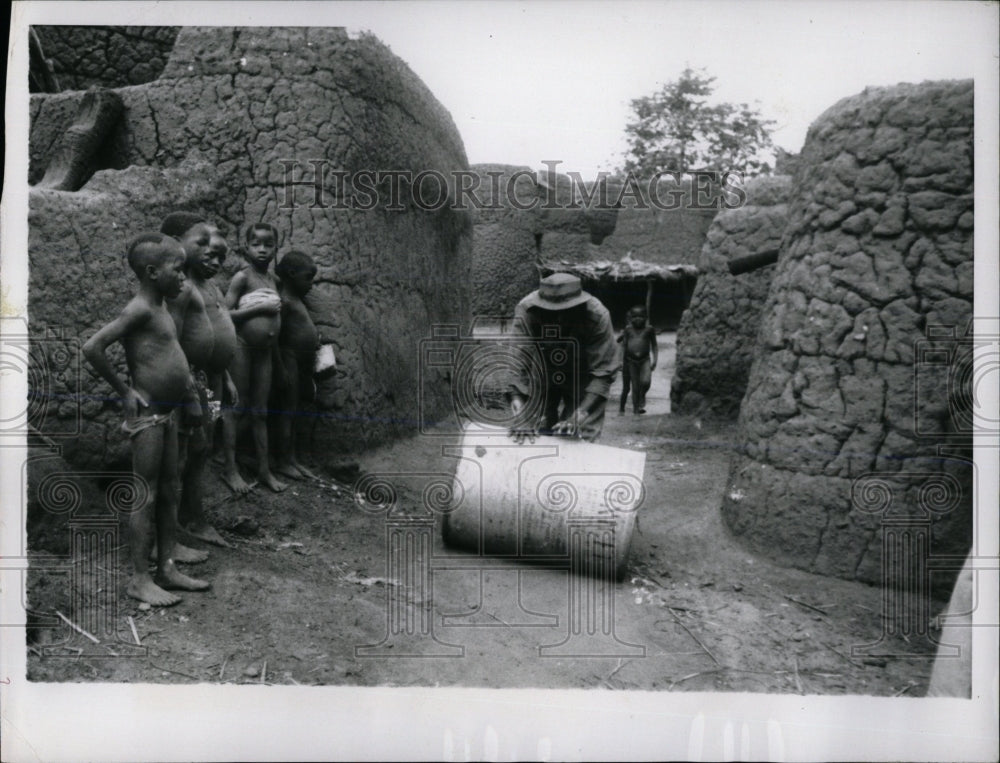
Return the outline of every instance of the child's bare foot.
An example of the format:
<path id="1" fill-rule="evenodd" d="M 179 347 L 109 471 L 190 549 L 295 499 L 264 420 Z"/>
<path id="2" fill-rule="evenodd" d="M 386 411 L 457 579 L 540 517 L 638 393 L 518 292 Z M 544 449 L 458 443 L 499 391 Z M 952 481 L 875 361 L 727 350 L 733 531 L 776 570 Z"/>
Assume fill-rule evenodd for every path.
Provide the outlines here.
<path id="1" fill-rule="evenodd" d="M 248 494 L 251 488 L 251 486 L 243 480 L 237 469 L 226 470 L 222 473 L 221 477 L 223 481 L 236 495 L 241 496 Z"/>
<path id="2" fill-rule="evenodd" d="M 183 529 L 194 537 L 211 544 L 226 548 L 232 547 L 219 533 L 214 527 L 206 523 L 202 525 L 189 524 Z"/>
<path id="3" fill-rule="evenodd" d="M 293 480 L 297 480 L 301 479 L 305 476 L 301 470 L 291 463 L 284 463 L 276 465 L 274 471 L 279 474 Z"/>
<path id="4" fill-rule="evenodd" d="M 209 558 L 209 553 L 203 550 L 195 549 L 185 546 L 176 541 L 170 557 L 177 562 L 192 564 L 202 563 Z M 156 561 L 158 554 L 156 543 L 150 556 L 150 561 Z"/>
<path id="5" fill-rule="evenodd" d="M 268 473 L 259 475 L 259 481 L 274 492 L 283 492 L 288 486 L 287 484 L 279 481 L 272 474 Z"/>
<path id="6" fill-rule="evenodd" d="M 193 591 L 201 591 L 206 590 L 211 587 L 209 582 L 189 577 L 178 570 L 171 560 L 156 574 L 155 582 L 164 589 L 177 589 Z"/>
<path id="7" fill-rule="evenodd" d="M 164 590 L 153 582 L 149 575 L 135 575 L 128 584 L 126 591 L 129 596 L 154 606 L 171 606 L 181 601 L 181 597 Z"/>

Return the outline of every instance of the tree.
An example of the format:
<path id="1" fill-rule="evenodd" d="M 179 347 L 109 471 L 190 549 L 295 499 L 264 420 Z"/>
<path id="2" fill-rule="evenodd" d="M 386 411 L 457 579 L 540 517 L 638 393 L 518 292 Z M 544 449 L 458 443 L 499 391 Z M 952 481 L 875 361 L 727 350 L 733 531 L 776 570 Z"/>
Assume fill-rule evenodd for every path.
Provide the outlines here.
<path id="1" fill-rule="evenodd" d="M 696 71 L 687 66 L 678 79 L 668 82 L 652 95 L 632 100 L 630 104 L 635 116 L 625 125 L 629 146 L 623 169 L 642 177 L 650 177 L 659 173 L 678 171 L 712 170 L 719 172 L 739 172 L 745 175 L 767 174 L 771 168 L 765 160 L 764 152 L 772 146 L 770 131 L 775 123 L 764 118 L 757 109 L 745 104 L 708 104 L 716 77 L 707 76 L 704 70 Z"/>

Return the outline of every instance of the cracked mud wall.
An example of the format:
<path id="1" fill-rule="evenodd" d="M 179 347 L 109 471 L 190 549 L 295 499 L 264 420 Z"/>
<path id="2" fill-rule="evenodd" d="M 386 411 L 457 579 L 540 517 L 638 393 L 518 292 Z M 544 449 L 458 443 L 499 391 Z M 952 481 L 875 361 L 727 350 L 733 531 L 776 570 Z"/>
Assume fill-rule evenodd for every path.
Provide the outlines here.
<path id="1" fill-rule="evenodd" d="M 538 287 L 537 238 L 543 234 L 542 213 L 536 203 L 527 209 L 520 209 L 515 205 L 528 206 L 538 198 L 538 187 L 532 170 L 528 167 L 499 164 L 478 164 L 471 167 L 478 175 L 479 183 L 475 196 L 481 208 L 472 210 L 473 225 L 472 315 L 480 318 L 511 317 L 515 306 L 528 293 Z"/>
<path id="2" fill-rule="evenodd" d="M 698 280 L 689 306 L 682 316 L 677 335 L 676 373 L 671 382 L 671 411 L 698 414 L 707 410 L 717 415 L 736 418 L 746 388 L 761 314 L 775 270 L 773 266 L 735 276 L 728 269 L 729 262 L 742 257 L 779 250 L 786 220 L 786 202 L 793 182 L 789 176 L 766 176 L 753 179 L 746 186 L 746 203 L 740 208 L 723 210 L 713 219 L 701 251 Z"/>
<path id="3" fill-rule="evenodd" d="M 963 432 L 961 407 L 968 394 L 968 378 L 954 377 L 955 362 L 961 363 L 961 342 L 943 337 L 935 346 L 946 353 L 922 353 L 929 326 L 945 325 L 961 339 L 973 315 L 973 84 L 964 80 L 870 89 L 836 104 L 814 123 L 808 134 L 788 211 L 787 232 L 767 301 L 739 422 L 740 455 L 734 458 L 722 508 L 725 523 L 750 546 L 781 563 L 821 573 L 876 582 L 883 576 L 916 581 L 915 569 L 891 564 L 882 551 L 888 523 L 923 528 L 931 534 L 930 553 L 965 555 L 971 538 L 973 471 L 960 454 L 970 455 L 971 438 Z M 933 575 L 932 583 L 947 588 L 947 576 Z"/>
<path id="4" fill-rule="evenodd" d="M 418 345 L 436 323 L 468 325 L 472 231 L 467 212 L 427 211 L 407 202 L 401 210 L 345 208 L 345 188 L 332 171 L 388 170 L 449 172 L 468 167 L 464 148 L 450 116 L 408 67 L 372 36 L 350 37 L 344 29 L 183 28 L 159 80 L 117 90 L 125 105 L 124 123 L 109 139 L 115 147 L 117 166 L 100 171 L 77 193 L 31 189 L 29 219 L 29 314 L 33 332 L 61 330 L 66 341 L 83 341 L 118 312 L 134 291 L 135 281 L 122 259 L 126 242 L 141 231 L 157 229 L 167 210 L 202 211 L 228 232 L 231 266 L 237 264 L 237 233 L 249 222 L 268 221 L 276 226 L 282 239 L 279 253 L 295 248 L 311 253 L 320 272 L 306 303 L 325 340 L 334 343 L 340 371 L 320 386 L 312 435 L 302 447 L 310 453 L 350 453 L 385 439 L 415 432 L 421 395 L 432 417 L 451 404 L 446 386 L 418 387 Z M 123 460 L 128 446 L 118 430 L 121 414 L 108 386 L 83 365 L 81 436 L 65 440 L 67 457 L 76 464 L 98 465 Z M 44 174 L 46 154 L 73 121 L 82 92 L 31 97 L 31 179 Z M 77 425 L 74 411 L 51 400 L 44 426 L 70 434 Z"/>
<path id="5" fill-rule="evenodd" d="M 87 27 L 43 25 L 33 27 L 41 43 L 45 57 L 49 60 L 61 90 L 84 90 L 91 86 L 116 87 L 146 83 L 159 77 L 165 66 L 179 32 L 179 27 L 131 27 L 91 26 Z"/>

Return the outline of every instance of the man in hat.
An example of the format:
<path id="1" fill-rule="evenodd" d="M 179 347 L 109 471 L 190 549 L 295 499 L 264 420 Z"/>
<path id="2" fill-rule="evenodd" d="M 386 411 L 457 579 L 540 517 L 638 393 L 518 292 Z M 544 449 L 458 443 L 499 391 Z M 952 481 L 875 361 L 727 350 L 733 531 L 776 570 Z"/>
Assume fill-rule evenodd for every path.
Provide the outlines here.
<path id="1" fill-rule="evenodd" d="M 515 309 L 515 326 L 533 339 L 539 363 L 528 362 L 510 388 L 509 395 L 512 414 L 519 419 L 509 433 L 518 443 L 539 433 L 578 437 L 587 441 L 595 441 L 601 433 L 610 386 L 620 366 L 620 360 L 609 312 L 597 298 L 583 291 L 579 277 L 566 273 L 555 273 L 541 280 L 539 288 L 522 299 Z"/>

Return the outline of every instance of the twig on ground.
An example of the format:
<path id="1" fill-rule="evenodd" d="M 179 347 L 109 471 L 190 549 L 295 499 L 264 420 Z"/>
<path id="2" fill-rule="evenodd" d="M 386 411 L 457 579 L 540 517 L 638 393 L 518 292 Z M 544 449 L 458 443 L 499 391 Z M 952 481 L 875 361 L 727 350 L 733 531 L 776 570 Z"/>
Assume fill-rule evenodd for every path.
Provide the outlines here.
<path id="1" fill-rule="evenodd" d="M 223 679 L 225 669 L 227 665 L 229 659 L 228 654 L 224 659 L 221 666 L 219 676 L 219 680 L 222 681 Z"/>
<path id="2" fill-rule="evenodd" d="M 94 636 L 71 621 L 60 612 L 56 610 L 55 614 L 59 617 L 74 630 L 81 634 L 96 644 L 102 643 Z"/>
<path id="3" fill-rule="evenodd" d="M 689 636 L 691 636 L 714 662 L 721 667 L 721 663 L 697 636 L 689 629 L 683 623 L 672 607 L 668 606 L 667 608 L 671 613 L 675 620 Z"/>
<path id="4" fill-rule="evenodd" d="M 695 672 L 671 682 L 668 688 L 668 690 L 672 689 L 675 685 L 693 678 L 705 675 L 715 674 L 723 672 L 723 668 L 709 670 L 696 672 Z"/>
<path id="5" fill-rule="evenodd" d="M 133 620 L 132 616 L 128 616 L 127 619 L 129 625 L 135 642 L 137 645 L 141 645 L 141 641 L 138 635 L 134 620 Z"/>
<path id="6" fill-rule="evenodd" d="M 630 660 L 624 663 L 621 658 L 619 658 L 617 667 L 607 676 L 608 681 L 613 677 L 624 667 L 632 662 L 634 660 Z"/>
<path id="7" fill-rule="evenodd" d="M 828 615 L 828 612 L 818 607 L 809 604 L 793 597 L 785 593 L 784 597 L 788 600 L 799 605 L 824 615 Z"/>
<path id="8" fill-rule="evenodd" d="M 195 681 L 199 681 L 200 679 L 194 676 L 184 672 L 178 671 L 163 667 L 151 662 L 150 665 L 152 667 L 159 670 L 177 675 L 188 678 Z"/>
<path id="9" fill-rule="evenodd" d="M 513 628 L 513 626 L 502 619 L 489 612 L 486 612 L 487 615 L 498 622 L 510 628 Z"/>
<path id="10" fill-rule="evenodd" d="M 794 657 L 794 676 L 797 689 L 800 695 L 805 693 L 804 692 L 802 685 L 799 674 L 799 666 L 798 657 L 796 654 Z"/>
<path id="11" fill-rule="evenodd" d="M 901 689 L 894 694 L 893 693 L 893 697 L 897 697 L 907 692 L 916 685 L 911 681 Z"/>
<path id="12" fill-rule="evenodd" d="M 259 683 L 264 684 L 266 679 L 267 665 L 267 660 L 264 660 L 262 666 Z"/>
<path id="13" fill-rule="evenodd" d="M 819 639 L 819 643 L 829 650 L 843 659 L 853 666 L 859 668 L 863 668 L 863 666 L 855 662 L 841 652 L 825 642 Z"/>

